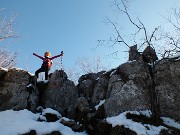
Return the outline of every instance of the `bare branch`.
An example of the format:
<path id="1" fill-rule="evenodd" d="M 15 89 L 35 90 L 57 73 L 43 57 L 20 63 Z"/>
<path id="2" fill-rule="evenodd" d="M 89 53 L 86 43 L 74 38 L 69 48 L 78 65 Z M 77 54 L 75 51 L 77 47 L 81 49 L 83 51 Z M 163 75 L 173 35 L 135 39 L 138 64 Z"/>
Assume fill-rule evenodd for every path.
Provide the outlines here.
<path id="1" fill-rule="evenodd" d="M 13 17 L 9 19 L 10 18 L 4 17 L 3 18 L 3 13 L 1 13 L 5 10 L 0 10 L 0 41 L 7 39 L 15 38 L 19 37 L 17 35 L 13 29 L 13 25 L 16 18 L 16 16 Z"/>
<path id="2" fill-rule="evenodd" d="M 117 37 L 114 43 L 113 44 L 113 45 L 117 43 L 124 43 L 127 47 L 131 48 L 130 47 L 124 40 L 119 32 L 119 31 L 114 23 L 108 18 L 107 19 L 113 26 L 116 32 L 117 36 Z"/>
<path id="3" fill-rule="evenodd" d="M 10 68 L 14 67 L 17 63 L 17 57 L 18 53 L 12 53 L 8 50 L 4 48 L 0 48 L 0 59 L 1 57 L 0 62 L 0 67 L 6 68 Z"/>
<path id="4" fill-rule="evenodd" d="M 156 28 L 155 29 L 152 33 L 150 38 L 149 41 L 150 43 L 152 40 L 152 38 L 155 38 L 156 41 L 155 33 L 158 29 L 160 27 Z"/>
<path id="5" fill-rule="evenodd" d="M 13 29 L 13 24 L 16 18 L 16 16 L 15 16 L 11 18 L 4 17 L 3 14 L 4 9 L 0 9 L 0 41 L 9 39 L 16 38 L 17 36 L 14 30 Z M 18 53 L 12 53 L 8 50 L 3 48 L 0 48 L 0 67 L 7 68 L 9 68 L 14 67 L 17 63 L 17 57 Z"/>

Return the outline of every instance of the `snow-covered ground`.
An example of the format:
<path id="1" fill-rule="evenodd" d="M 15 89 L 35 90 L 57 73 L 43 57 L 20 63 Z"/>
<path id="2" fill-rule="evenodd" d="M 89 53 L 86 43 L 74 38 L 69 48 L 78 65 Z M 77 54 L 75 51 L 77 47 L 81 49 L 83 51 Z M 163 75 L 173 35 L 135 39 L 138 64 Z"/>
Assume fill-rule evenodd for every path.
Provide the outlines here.
<path id="1" fill-rule="evenodd" d="M 6 110 L 8 111 L 4 111 L 0 112 L 0 134 L 3 135 L 17 135 L 25 133 L 27 133 L 32 130 L 35 130 L 38 135 L 46 134 L 50 133 L 54 131 L 58 131 L 62 133 L 62 135 L 86 135 L 86 133 L 80 133 L 72 131 L 72 129 L 61 124 L 60 121 L 61 120 L 54 122 L 40 122 L 36 120 L 41 117 L 43 116 L 39 114 L 35 114 L 27 110 L 14 111 L 12 110 Z M 46 112 L 51 112 L 56 114 L 58 113 L 50 109 L 49 109 L 44 112 L 48 113 Z M 59 114 L 58 114 L 59 116 L 61 115 Z"/>
<path id="2" fill-rule="evenodd" d="M 158 127 L 152 125 L 139 123 L 137 122 L 132 121 L 131 119 L 127 119 L 126 116 L 127 113 L 130 113 L 128 112 L 124 112 L 117 116 L 116 117 L 106 118 L 106 121 L 111 124 L 112 124 L 113 128 L 114 127 L 118 125 L 120 126 L 124 125 L 125 128 L 129 128 L 131 130 L 135 132 L 139 135 L 158 135 L 162 129 L 166 129 L 166 128 L 162 126 L 158 126 Z M 137 112 L 134 112 L 134 114 L 137 114 Z"/>
<path id="3" fill-rule="evenodd" d="M 151 112 L 149 111 L 143 111 L 139 112 L 135 111 L 128 111 L 124 112 L 119 115 L 114 117 L 106 118 L 106 121 L 114 127 L 118 125 L 121 126 L 123 125 L 125 128 L 128 128 L 133 131 L 137 133 L 137 135 L 158 135 L 162 129 L 166 130 L 167 128 L 163 126 L 156 126 L 148 124 L 144 124 L 132 121 L 131 119 L 127 119 L 126 116 L 127 112 L 128 113 L 139 115 L 143 115 L 147 117 L 150 117 L 151 116 Z M 176 122 L 172 119 L 163 117 L 162 119 L 164 124 L 169 126 L 172 127 L 176 127 L 174 128 L 180 129 L 180 124 Z"/>
<path id="4" fill-rule="evenodd" d="M 86 135 L 88 134 L 84 132 L 80 132 L 82 133 L 72 131 L 72 129 L 61 124 L 60 121 L 61 119 L 65 119 L 67 118 L 62 118 L 59 120 L 55 122 L 43 122 L 37 121 L 39 117 L 40 118 L 44 117 L 43 114 L 48 113 L 56 114 L 57 116 L 61 117 L 61 113 L 60 115 L 57 111 L 48 108 L 44 110 L 43 111 L 42 115 L 39 113 L 35 114 L 25 109 L 25 110 L 16 111 L 10 110 L 0 112 L 0 134 L 3 135 L 17 135 L 25 133 L 27 133 L 32 130 L 35 130 L 38 135 L 46 134 L 50 133 L 54 131 L 59 131 L 63 135 Z M 106 121 L 111 124 L 114 128 L 117 125 L 122 125 L 127 128 L 128 128 L 137 133 L 137 135 L 155 135 L 159 134 L 162 129 L 167 129 L 166 127 L 162 126 L 155 126 L 147 124 L 142 124 L 131 120 L 126 118 L 126 114 L 129 113 L 139 115 L 145 115 L 146 117 L 150 117 L 150 112 L 148 111 L 136 112 L 138 111 L 130 111 L 132 112 L 126 111 L 128 112 L 121 113 L 120 115 L 113 117 L 106 118 Z M 166 125 L 180 129 L 180 124 L 169 118 L 167 118 L 163 117 L 162 119 Z M 103 100 L 102 103 L 104 102 Z"/>

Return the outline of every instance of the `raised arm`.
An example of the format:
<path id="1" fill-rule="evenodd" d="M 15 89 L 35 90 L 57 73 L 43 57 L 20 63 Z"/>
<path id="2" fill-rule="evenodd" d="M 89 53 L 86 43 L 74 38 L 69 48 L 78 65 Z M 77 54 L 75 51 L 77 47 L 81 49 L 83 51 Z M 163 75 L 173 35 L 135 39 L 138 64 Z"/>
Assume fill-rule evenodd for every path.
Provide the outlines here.
<path id="1" fill-rule="evenodd" d="M 34 53 L 33 54 L 33 55 L 43 60 L 44 58 Z"/>
<path id="2" fill-rule="evenodd" d="M 61 54 L 54 56 L 51 58 L 50 59 L 52 60 L 56 58 L 64 55 L 63 51 L 62 50 Z"/>

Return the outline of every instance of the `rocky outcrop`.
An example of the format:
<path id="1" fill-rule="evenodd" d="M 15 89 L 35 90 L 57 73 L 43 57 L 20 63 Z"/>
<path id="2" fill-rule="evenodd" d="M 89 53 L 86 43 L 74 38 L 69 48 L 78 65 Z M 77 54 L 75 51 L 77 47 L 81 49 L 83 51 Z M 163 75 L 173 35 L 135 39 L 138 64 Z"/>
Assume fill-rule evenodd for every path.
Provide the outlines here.
<path id="1" fill-rule="evenodd" d="M 170 117 L 176 119 L 180 121 L 180 61 L 175 61 L 171 59 L 164 59 L 158 63 L 155 69 L 156 73 L 155 74 L 155 81 L 156 87 L 155 87 L 158 94 L 158 98 L 160 103 L 161 115 L 166 117 Z"/>
<path id="2" fill-rule="evenodd" d="M 4 77 L 4 76 L 8 71 L 8 70 L 0 67 L 0 78 Z"/>
<path id="3" fill-rule="evenodd" d="M 34 78 L 31 74 L 26 71 L 14 68 L 15 69 L 4 70 L 0 70 L 0 109 L 1 111 L 9 109 L 18 110 L 27 108 L 31 110 L 35 110 L 38 104 L 38 92 L 36 87 L 32 85 L 36 82 L 32 83 Z M 27 87 L 29 83 L 32 86 Z"/>
<path id="4" fill-rule="evenodd" d="M 63 115 L 67 116 L 71 118 L 74 118 L 75 116 L 75 105 L 78 98 L 78 92 L 76 87 L 74 83 L 74 82 L 71 81 L 67 79 L 67 76 L 65 72 L 60 70 L 61 71 L 57 70 L 56 71 L 52 73 L 48 84 L 46 89 L 44 89 L 43 100 L 44 107 L 46 107 L 54 109 L 58 111 Z"/>
<path id="5" fill-rule="evenodd" d="M 129 49 L 129 61 L 135 61 L 133 60 L 138 61 L 143 61 L 149 63 L 151 63 L 157 60 L 158 60 L 158 58 L 156 54 L 155 49 L 154 49 L 150 46 L 149 45 L 145 48 L 143 52 L 138 52 L 137 45 L 133 45 L 135 46 L 130 46 Z"/>
<path id="6" fill-rule="evenodd" d="M 137 61 L 141 59 L 141 54 L 138 52 L 137 45 L 132 45 L 134 46 L 130 46 L 129 51 L 129 61 L 137 60 Z"/>
<path id="7" fill-rule="evenodd" d="M 160 103 L 161 115 L 163 116 L 170 117 L 177 120 L 180 120 L 180 110 L 179 105 L 180 101 L 180 91 L 179 93 L 180 87 L 179 83 L 180 81 L 179 74 L 180 61 L 176 61 L 169 59 L 165 59 L 167 60 L 162 60 L 156 63 L 152 74 L 152 70 L 151 65 L 142 61 L 134 61 L 125 63 L 121 65 L 117 68 L 105 73 L 101 74 L 94 85 L 92 97 L 89 97 L 91 100 L 90 104 L 92 108 L 99 104 L 101 100 L 105 100 L 104 104 L 102 105 L 104 109 L 105 116 L 103 117 L 113 116 L 117 115 L 125 111 L 130 110 L 150 110 L 152 106 L 152 91 L 154 87 Z M 86 82 L 86 78 L 80 84 Z M 90 81 L 92 80 L 89 78 L 87 79 Z M 154 82 L 154 86 L 152 86 Z"/>
<path id="8" fill-rule="evenodd" d="M 95 85 L 94 92 L 92 95 L 92 99 L 91 100 L 92 104 L 97 105 L 98 104 L 100 100 L 102 100 L 106 98 L 106 96 L 108 89 L 109 76 L 106 74 L 102 74 L 99 78 L 97 84 Z"/>
<path id="9" fill-rule="evenodd" d="M 149 72 L 148 66 L 144 63 L 142 62 L 132 61 L 134 62 L 125 63 L 121 65 L 117 68 L 117 70 L 116 74 L 112 75 L 109 82 L 108 92 L 108 96 L 104 105 L 106 113 L 106 116 L 114 116 L 127 110 L 149 110 L 150 108 L 149 91 L 151 79 Z"/>
<path id="10" fill-rule="evenodd" d="M 103 71 L 98 73 L 91 73 L 84 75 L 79 78 L 79 83 L 76 87 L 73 82 L 69 80 L 67 74 L 61 70 L 57 70 L 51 74 L 48 82 L 44 81 L 38 82 L 36 85 L 36 78 L 32 75 L 25 71 L 17 69 L 10 69 L 8 70 L 0 69 L 0 110 L 12 109 L 17 110 L 28 108 L 33 111 L 39 104 L 46 108 L 51 108 L 56 110 L 66 117 L 75 119 L 72 121 L 63 121 L 61 122 L 70 127 L 75 131 L 82 131 L 85 129 L 90 134 L 107 134 L 105 133 L 113 134 L 117 131 L 120 133 L 125 133 L 133 134 L 133 132 L 123 127 L 114 127 L 103 120 L 106 119 L 105 118 L 118 115 L 126 111 L 133 111 L 148 110 L 152 109 L 152 91 L 156 92 L 158 100 L 160 104 L 161 116 L 170 117 L 180 122 L 180 61 L 175 59 L 165 59 L 158 61 L 153 65 L 147 63 L 140 60 L 133 61 L 125 63 L 116 68 L 106 72 Z M 47 115 L 54 120 L 58 120 L 56 117 Z M 104 127 L 110 130 L 108 131 L 103 131 Z"/>
<path id="11" fill-rule="evenodd" d="M 88 123 L 87 120 L 88 122 L 87 118 L 87 114 L 90 113 L 91 110 L 88 102 L 86 98 L 82 97 L 78 98 L 78 99 L 76 103 L 76 106 L 77 116 L 76 120 L 82 123 Z"/>
<path id="12" fill-rule="evenodd" d="M 103 71 L 96 74 L 97 73 L 91 73 L 84 75 L 81 76 L 78 81 L 80 83 L 77 85 L 79 96 L 82 97 L 82 96 L 85 97 L 90 103 L 93 94 L 94 92 L 95 86 L 98 81 L 99 76 L 103 73 Z"/>
<path id="13" fill-rule="evenodd" d="M 143 52 L 142 55 L 142 59 L 144 62 L 151 63 L 157 60 L 158 60 L 158 58 L 156 54 L 155 49 L 154 50 L 151 46 L 147 46 Z"/>

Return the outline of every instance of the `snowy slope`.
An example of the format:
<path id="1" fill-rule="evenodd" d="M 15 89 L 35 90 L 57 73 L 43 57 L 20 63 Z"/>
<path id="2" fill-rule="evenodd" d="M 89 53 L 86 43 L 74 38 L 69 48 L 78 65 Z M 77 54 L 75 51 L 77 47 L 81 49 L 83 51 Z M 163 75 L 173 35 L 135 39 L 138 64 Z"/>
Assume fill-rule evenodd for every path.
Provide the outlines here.
<path id="1" fill-rule="evenodd" d="M 86 135 L 86 133 L 77 133 L 71 130 L 72 129 L 63 125 L 58 121 L 54 122 L 40 122 L 36 120 L 42 115 L 38 114 L 35 114 L 27 110 L 14 111 L 12 110 L 6 110 L 8 111 L 4 111 L 0 112 L 0 134 L 3 135 L 17 135 L 25 133 L 27 133 L 31 130 L 36 130 L 36 132 L 38 135 L 51 133 L 53 131 L 58 131 L 62 133 L 62 135 Z M 53 114 L 54 112 L 55 111 L 51 111 Z M 50 112 L 50 108 L 48 111 L 49 112 Z"/>
<path id="2" fill-rule="evenodd" d="M 27 133 L 32 130 L 35 130 L 38 135 L 46 134 L 50 133 L 54 131 L 58 131 L 64 135 L 87 135 L 87 133 L 83 132 L 80 133 L 72 131 L 72 129 L 61 124 L 60 121 L 61 119 L 55 122 L 42 122 L 36 121 L 43 115 L 39 114 L 35 114 L 25 109 L 25 110 L 16 111 L 10 110 L 0 112 L 0 129 L 1 135 L 17 135 L 25 133 Z M 121 113 L 120 115 L 113 117 L 106 118 L 106 121 L 111 124 L 112 124 L 113 127 L 117 125 L 124 125 L 124 127 L 128 128 L 137 133 L 137 135 L 155 135 L 159 134 L 162 129 L 166 129 L 166 127 L 162 126 L 155 126 L 147 124 L 142 124 L 131 120 L 126 118 L 126 114 L 129 113 L 135 114 L 137 115 L 142 114 L 148 117 L 150 117 L 149 111 L 141 111 L 143 112 L 131 111 L 132 112 L 126 111 L 128 112 Z M 163 117 L 164 124 L 175 128 L 180 129 L 180 124 L 169 118 L 165 118 Z M 61 118 L 61 114 L 60 114 L 56 111 L 49 108 L 43 111 L 43 113 L 50 113 L 55 114 Z"/>

